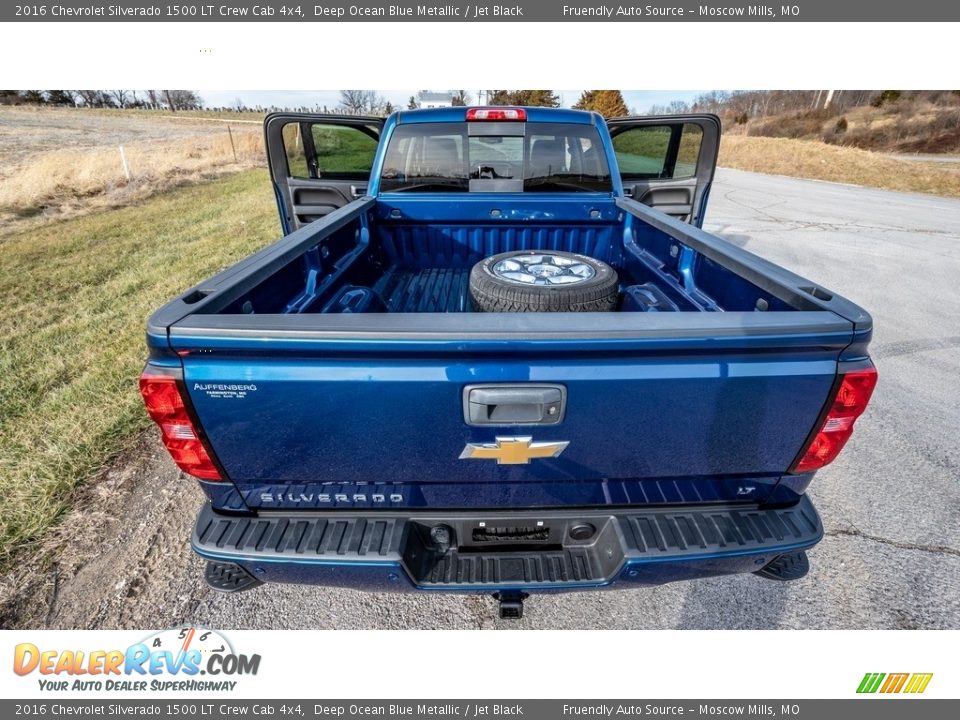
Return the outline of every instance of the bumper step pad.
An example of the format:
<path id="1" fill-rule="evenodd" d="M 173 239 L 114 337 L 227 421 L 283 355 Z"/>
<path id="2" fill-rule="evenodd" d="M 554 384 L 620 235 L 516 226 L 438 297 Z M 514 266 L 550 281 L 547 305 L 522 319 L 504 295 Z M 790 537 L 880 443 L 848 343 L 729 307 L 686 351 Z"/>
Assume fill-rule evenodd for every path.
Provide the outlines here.
<path id="1" fill-rule="evenodd" d="M 336 512 L 264 513 L 256 517 L 220 515 L 207 503 L 198 517 L 192 540 L 195 552 L 209 560 L 227 564 L 267 560 L 303 563 L 395 563 L 403 568 L 414 584 L 424 588 L 567 587 L 598 585 L 614 579 L 627 563 L 678 561 L 746 554 L 788 555 L 816 543 L 823 535 L 822 525 L 810 501 L 805 497 L 789 508 L 761 509 L 754 506 L 700 505 L 693 507 L 564 511 L 548 510 L 484 515 L 452 512 L 438 516 L 373 512 L 359 515 Z"/>
<path id="2" fill-rule="evenodd" d="M 208 561 L 205 570 L 205 580 L 212 589 L 225 593 L 234 593 L 255 588 L 263 583 L 238 565 L 232 563 Z"/>
<path id="3" fill-rule="evenodd" d="M 783 581 L 791 581 L 800 579 L 808 574 L 810 567 L 806 552 L 801 550 L 779 556 L 760 570 L 754 572 L 757 576 L 772 580 Z"/>

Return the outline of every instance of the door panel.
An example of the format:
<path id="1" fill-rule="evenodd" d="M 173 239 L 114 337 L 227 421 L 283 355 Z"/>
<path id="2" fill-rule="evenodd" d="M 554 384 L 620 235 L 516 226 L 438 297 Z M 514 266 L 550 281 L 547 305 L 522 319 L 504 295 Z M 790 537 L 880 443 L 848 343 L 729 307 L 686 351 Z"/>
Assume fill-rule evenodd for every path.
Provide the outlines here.
<path id="1" fill-rule="evenodd" d="M 633 184 L 632 197 L 638 201 L 678 218 L 688 222 L 692 211 L 696 187 L 695 181 L 687 180 L 673 181 L 677 184 L 655 183 L 651 185 L 642 181 L 637 181 Z"/>
<path id="2" fill-rule="evenodd" d="M 305 181 L 292 177 L 289 181 L 289 190 L 293 205 L 293 212 L 294 218 L 298 224 L 292 229 L 313 221 L 330 213 L 364 194 L 367 183 L 354 181 L 347 184 L 339 183 L 335 186 L 321 187 L 316 185 L 311 181 Z"/>
<path id="3" fill-rule="evenodd" d="M 610 131 L 625 191 L 630 197 L 696 226 L 702 226 L 706 200 L 715 170 L 720 134 L 720 121 L 716 116 L 704 114 L 621 118 L 608 121 Z"/>
<path id="4" fill-rule="evenodd" d="M 275 113 L 265 119 L 265 133 L 268 162 L 276 194 L 282 225 L 286 234 L 306 224 L 322 217 L 365 194 L 384 118 L 357 116 Z"/>

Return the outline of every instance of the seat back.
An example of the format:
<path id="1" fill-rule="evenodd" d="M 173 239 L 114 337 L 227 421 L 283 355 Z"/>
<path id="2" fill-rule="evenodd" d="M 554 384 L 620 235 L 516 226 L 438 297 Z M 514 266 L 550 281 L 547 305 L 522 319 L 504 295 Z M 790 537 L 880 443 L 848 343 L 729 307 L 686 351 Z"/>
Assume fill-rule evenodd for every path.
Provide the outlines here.
<path id="1" fill-rule="evenodd" d="M 533 178 L 544 177 L 557 174 L 563 174 L 566 170 L 566 155 L 563 139 L 554 139 L 538 138 L 532 143 L 528 177 Z"/>
<path id="2" fill-rule="evenodd" d="M 433 174 L 444 177 L 463 177 L 463 164 L 460 159 L 456 141 L 450 138 L 438 137 L 428 137 L 425 142 L 423 154 L 422 172 Z"/>

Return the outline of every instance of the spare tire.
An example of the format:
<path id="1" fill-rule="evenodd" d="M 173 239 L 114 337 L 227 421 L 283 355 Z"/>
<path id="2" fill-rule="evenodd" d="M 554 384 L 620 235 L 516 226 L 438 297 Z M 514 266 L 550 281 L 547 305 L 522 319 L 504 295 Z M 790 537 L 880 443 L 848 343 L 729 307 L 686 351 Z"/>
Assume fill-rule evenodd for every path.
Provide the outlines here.
<path id="1" fill-rule="evenodd" d="M 615 309 L 618 293 L 618 277 L 615 271 L 605 263 L 587 256 L 568 252 L 523 250 L 503 253 L 486 258 L 475 265 L 470 272 L 470 289 L 475 309 L 484 312 L 539 312 L 610 311 Z"/>

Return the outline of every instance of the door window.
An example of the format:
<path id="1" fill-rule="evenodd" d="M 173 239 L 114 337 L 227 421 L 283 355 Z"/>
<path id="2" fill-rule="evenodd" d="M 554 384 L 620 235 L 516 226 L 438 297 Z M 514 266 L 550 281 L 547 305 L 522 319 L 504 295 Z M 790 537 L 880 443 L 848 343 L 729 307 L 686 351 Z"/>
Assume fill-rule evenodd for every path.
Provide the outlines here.
<path id="1" fill-rule="evenodd" d="M 282 134 L 288 169 L 290 177 L 309 179 L 358 180 L 364 181 L 368 179 L 378 144 L 376 129 L 363 126 L 352 126 L 322 123 L 290 122 L 283 127 Z"/>
<path id="2" fill-rule="evenodd" d="M 698 162 L 703 138 L 703 129 L 698 125 L 687 123 L 682 126 L 682 130 L 676 162 L 672 178 L 688 178 L 696 175 Z"/>
<path id="3" fill-rule="evenodd" d="M 613 136 L 613 145 L 623 179 L 678 179 L 695 177 L 704 132 L 698 125 L 690 123 L 671 124 L 642 126 L 626 129 Z"/>

